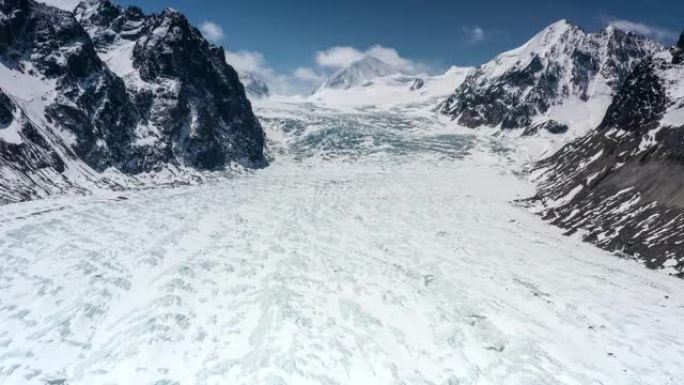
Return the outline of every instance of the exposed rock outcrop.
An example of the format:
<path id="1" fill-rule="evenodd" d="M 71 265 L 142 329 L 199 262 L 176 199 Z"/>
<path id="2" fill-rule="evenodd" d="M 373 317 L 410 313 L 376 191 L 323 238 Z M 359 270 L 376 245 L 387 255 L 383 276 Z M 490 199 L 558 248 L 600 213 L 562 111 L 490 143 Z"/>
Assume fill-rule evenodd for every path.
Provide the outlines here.
<path id="1" fill-rule="evenodd" d="M 629 74 L 642 59 L 662 49 L 655 43 L 634 33 L 626 32 L 611 27 L 596 33 L 587 33 L 577 26 L 563 20 L 546 28 L 521 47 L 497 56 L 494 60 L 481 66 L 466 78 L 465 82 L 441 105 L 440 110 L 463 126 L 474 128 L 481 126 L 496 127 L 503 129 L 527 129 L 527 133 L 534 131 L 534 127 L 551 120 L 571 128 L 584 131 L 596 127 L 613 97 Z"/>
<path id="2" fill-rule="evenodd" d="M 97 182 L 99 174 L 110 168 L 129 175 L 159 171 L 168 167 L 182 167 L 199 170 L 218 170 L 234 162 L 249 167 L 260 167 L 266 164 L 263 152 L 264 134 L 235 71 L 226 62 L 222 49 L 209 44 L 178 11 L 167 10 L 158 15 L 144 15 L 140 9 L 119 7 L 106 0 L 89 0 L 80 4 L 73 13 L 30 0 L 2 0 L 0 4 L 0 103 L 0 125 L 9 126 L 0 138 L 0 168 L 2 201 L 24 200 L 70 190 L 82 190 L 84 181 Z"/>
<path id="3" fill-rule="evenodd" d="M 572 232 L 584 231 L 586 239 L 606 249 L 621 252 L 625 255 L 636 258 L 651 268 L 667 268 L 670 273 L 684 277 L 684 177 L 684 104 L 684 64 L 677 59 L 678 47 L 674 47 L 670 52 L 663 52 L 645 60 L 629 75 L 610 106 L 602 122 L 597 129 L 565 146 L 557 153 L 539 163 L 539 191 L 534 200 L 542 205 L 541 215 L 553 223 Z"/>

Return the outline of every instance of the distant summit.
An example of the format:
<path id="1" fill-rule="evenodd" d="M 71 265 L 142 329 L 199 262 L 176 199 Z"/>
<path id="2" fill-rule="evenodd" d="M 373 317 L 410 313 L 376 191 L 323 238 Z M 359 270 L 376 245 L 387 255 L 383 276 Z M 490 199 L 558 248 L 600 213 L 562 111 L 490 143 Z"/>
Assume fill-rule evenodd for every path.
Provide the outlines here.
<path id="1" fill-rule="evenodd" d="M 444 73 L 439 75 L 421 74 L 405 74 L 398 72 L 398 69 L 384 66 L 385 71 L 366 72 L 364 77 L 357 77 L 355 82 L 346 82 L 348 86 L 336 88 L 327 86 L 323 86 L 310 96 L 310 100 L 330 105 L 345 106 L 393 108 L 402 106 L 409 108 L 426 108 L 431 110 L 459 87 L 469 73 L 474 69 L 470 67 L 452 67 Z M 354 71 L 345 71 L 351 68 L 365 68 L 362 66 L 352 66 L 338 73 L 338 75 L 349 74 Z M 331 80 L 342 80 L 338 76 Z M 346 81 L 352 77 L 345 77 Z M 379 74 L 390 73 L 386 75 Z"/>
<path id="2" fill-rule="evenodd" d="M 328 79 L 319 89 L 348 89 L 355 86 L 360 86 L 364 85 L 378 77 L 401 73 L 400 69 L 377 58 L 372 56 L 365 56 L 365 57 L 352 63 L 347 67 L 337 72 Z"/>
<path id="3" fill-rule="evenodd" d="M 249 97 L 260 99 L 261 98 L 265 98 L 270 96 L 270 90 L 266 82 L 261 78 L 257 75 L 251 72 L 245 72 L 239 74 L 239 78 L 243 85 L 248 96 Z"/>

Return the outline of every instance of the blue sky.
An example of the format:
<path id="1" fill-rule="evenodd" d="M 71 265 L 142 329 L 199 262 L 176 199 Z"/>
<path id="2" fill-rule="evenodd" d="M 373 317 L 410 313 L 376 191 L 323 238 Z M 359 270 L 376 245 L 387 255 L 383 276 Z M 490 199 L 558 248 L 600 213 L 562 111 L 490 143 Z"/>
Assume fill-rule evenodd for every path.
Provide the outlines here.
<path id="1" fill-rule="evenodd" d="M 157 12 L 166 7 L 182 10 L 197 26 L 205 25 L 204 33 L 233 53 L 232 59 L 240 67 L 253 67 L 274 82 L 310 77 L 309 81 L 335 70 L 336 58 L 342 63 L 355 55 L 354 51 L 327 51 L 334 47 L 349 47 L 360 53 L 378 45 L 390 56 L 395 51 L 404 62 L 436 73 L 454 65 L 478 65 L 503 51 L 520 45 L 550 23 L 565 18 L 590 31 L 600 29 L 613 22 L 625 29 L 637 30 L 669 44 L 684 27 L 684 0 L 583 0 L 571 1 L 541 0 L 514 1 L 484 0 L 277 0 L 119 0 L 120 4 L 136 4 L 148 12 Z M 327 52 L 331 56 L 320 56 Z"/>

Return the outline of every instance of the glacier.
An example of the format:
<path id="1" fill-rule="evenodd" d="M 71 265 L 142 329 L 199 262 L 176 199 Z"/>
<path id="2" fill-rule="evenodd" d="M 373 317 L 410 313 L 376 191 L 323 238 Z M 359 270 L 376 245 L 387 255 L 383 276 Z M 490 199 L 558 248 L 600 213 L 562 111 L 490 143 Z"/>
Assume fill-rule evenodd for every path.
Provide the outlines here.
<path id="1" fill-rule="evenodd" d="M 677 384 L 684 375 L 683 281 L 614 256 L 546 224 L 517 201 L 534 194 L 534 185 L 517 172 L 540 139 L 487 135 L 450 125 L 444 117 L 424 109 L 335 108 L 306 101 L 269 99 L 253 102 L 266 133 L 271 164 L 267 169 L 211 180 L 202 185 L 96 193 L 85 197 L 64 197 L 1 206 L 0 214 L 0 383 L 9 385 L 174 384 L 461 384 L 496 385 Z"/>

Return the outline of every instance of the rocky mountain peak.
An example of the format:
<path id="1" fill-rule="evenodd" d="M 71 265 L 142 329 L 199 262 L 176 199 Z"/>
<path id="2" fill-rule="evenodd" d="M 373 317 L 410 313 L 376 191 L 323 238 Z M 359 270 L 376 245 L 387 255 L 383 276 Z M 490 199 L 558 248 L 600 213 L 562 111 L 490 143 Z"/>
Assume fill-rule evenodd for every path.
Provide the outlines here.
<path id="1" fill-rule="evenodd" d="M 370 55 L 367 55 L 362 58 L 352 63 L 348 66 L 335 73 L 320 89 L 347 89 L 356 86 L 361 86 L 378 77 L 396 74 L 402 72 L 399 68 Z"/>
<path id="2" fill-rule="evenodd" d="M 106 49 L 117 39 L 135 40 L 139 38 L 145 26 L 146 18 L 141 9 L 137 7 L 131 6 L 125 8 L 118 6 L 107 0 L 87 0 L 80 3 L 74 10 L 77 19 L 89 34 L 99 50 Z"/>
<path id="3" fill-rule="evenodd" d="M 679 64 L 684 63 L 684 32 L 682 32 L 679 39 L 675 45 L 671 50 L 671 51 L 673 58 L 673 63 L 675 64 Z"/>
<path id="4" fill-rule="evenodd" d="M 0 87 L 12 103 L 2 103 L 5 110 L 14 105 L 18 111 L 12 114 L 12 127 L 25 127 L 15 137 L 22 138 L 24 148 L 0 146 L 0 166 L 10 161 L 22 163 L 21 173 L 12 177 L 25 182 L 26 195 L 34 194 L 36 186 L 38 167 L 50 167 L 53 172 L 62 173 L 56 165 L 75 165 L 70 175 L 80 175 L 85 169 L 96 173 L 111 168 L 130 174 L 160 170 L 167 167 L 181 167 L 216 170 L 235 162 L 255 168 L 265 165 L 263 152 L 264 134 L 234 69 L 226 63 L 223 51 L 207 42 L 180 12 L 168 9 L 159 14 L 146 15 L 137 7 L 122 8 L 107 0 L 88 0 L 79 4 L 72 13 L 29 0 L 1 0 L 0 9 Z M 42 155 L 40 164 L 16 156 L 17 152 Z"/>
<path id="5" fill-rule="evenodd" d="M 167 143 L 164 148 L 172 147 L 183 148 L 179 153 L 183 158 L 182 162 L 195 165 L 201 168 L 213 168 L 220 167 L 231 158 L 227 155 L 244 146 L 232 141 L 245 135 L 253 145 L 248 152 L 238 156 L 241 161 L 251 164 L 263 163 L 263 134 L 235 70 L 226 63 L 223 49 L 210 44 L 182 13 L 168 7 L 159 14 L 145 15 L 137 8 L 112 7 L 108 1 L 91 0 L 90 4 L 95 6 L 79 8 L 77 14 L 81 22 L 88 26 L 87 31 L 98 43 L 99 55 L 126 80 L 129 91 L 135 94 L 138 107 L 151 125 L 189 136 L 174 139 L 175 143 Z M 157 109 L 168 109 L 168 114 L 158 114 Z"/>
<path id="6" fill-rule="evenodd" d="M 101 64 L 95 55 L 91 55 L 92 43 L 89 37 L 75 19 L 71 13 L 28 0 L 7 0 L 0 3 L 0 10 L 6 17 L 0 19 L 0 46 L 6 56 L 7 60 L 14 65 L 27 64 L 27 59 L 47 77 L 54 78 L 60 77 L 70 74 L 76 77 L 81 76 L 93 70 L 98 70 Z"/>
<path id="7" fill-rule="evenodd" d="M 625 255 L 630 255 L 652 268 L 674 268 L 679 276 L 684 276 L 684 262 L 681 245 L 684 241 L 684 197 L 681 174 L 684 169 L 684 65 L 680 58 L 682 48 L 675 46 L 669 51 L 660 51 L 639 61 L 622 83 L 612 100 L 600 125 L 595 129 L 569 143 L 555 154 L 539 163 L 540 169 L 544 170 L 539 181 L 538 199 L 547 205 L 541 215 L 572 232 L 582 229 L 587 239 L 609 250 L 616 250 Z M 632 33 L 615 30 L 616 42 L 631 42 Z M 557 199 L 568 196 L 573 197 L 559 204 Z M 631 52 L 617 48 L 615 52 Z"/>
<path id="8" fill-rule="evenodd" d="M 415 78 L 412 83 L 410 87 L 410 91 L 414 91 L 419 90 L 424 87 L 425 83 L 425 82 L 423 79 L 419 78 Z"/>
<path id="9" fill-rule="evenodd" d="M 654 64 L 651 57 L 643 60 L 627 78 L 622 88 L 615 97 L 608 109 L 599 129 L 619 128 L 620 130 L 631 131 L 638 135 L 648 131 L 664 112 L 666 107 L 666 100 L 664 88 L 654 69 Z"/>
<path id="10" fill-rule="evenodd" d="M 120 13 L 121 7 L 114 4 L 109 0 L 82 0 L 76 7 L 74 10 L 74 14 L 80 15 L 87 14 L 90 21 L 110 21 L 117 17 Z M 77 16 L 77 19 L 82 20 L 82 16 Z"/>
<path id="11" fill-rule="evenodd" d="M 441 111 L 467 127 L 490 126 L 505 129 L 524 128 L 528 129 L 546 121 L 559 121 L 549 126 L 567 125 L 586 130 L 597 126 L 611 99 L 626 77 L 640 61 L 661 49 L 657 44 L 638 35 L 610 28 L 594 33 L 587 33 L 577 26 L 564 19 L 547 27 L 522 46 L 504 53 L 478 68 L 466 78 L 465 82 L 440 107 Z M 586 108 L 587 112 L 579 112 L 573 116 L 558 116 L 553 113 L 560 108 L 552 108 L 572 104 L 573 108 Z M 577 116 L 584 116 L 584 120 L 578 122 Z"/>
<path id="12" fill-rule="evenodd" d="M 185 20 L 187 23 L 187 19 L 184 14 L 179 11 L 176 9 L 171 7 L 167 7 L 161 12 L 161 16 L 164 17 L 176 18 L 180 20 Z"/>
<path id="13" fill-rule="evenodd" d="M 551 24 L 542 30 L 530 40 L 530 43 L 540 46 L 547 46 L 559 43 L 564 37 L 578 34 L 583 35 L 586 33 L 577 25 L 572 23 L 566 19 L 562 19 Z"/>

